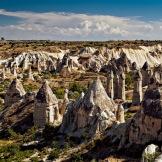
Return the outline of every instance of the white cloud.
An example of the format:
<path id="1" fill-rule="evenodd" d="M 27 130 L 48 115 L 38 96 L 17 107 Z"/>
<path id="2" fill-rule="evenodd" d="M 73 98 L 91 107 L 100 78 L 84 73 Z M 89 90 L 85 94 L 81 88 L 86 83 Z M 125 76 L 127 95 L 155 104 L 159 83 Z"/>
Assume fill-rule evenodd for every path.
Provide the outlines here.
<path id="1" fill-rule="evenodd" d="M 1 33 L 0 34 L 7 39 L 41 39 L 64 40 L 98 40 L 119 39 L 162 39 L 162 33 L 161 35 L 162 25 L 162 21 L 143 21 L 136 18 L 118 17 L 106 15 L 89 15 L 85 14 L 63 13 L 59 13 L 51 12 L 45 13 L 23 12 L 11 12 L 0 9 L 0 15 L 8 16 L 12 17 L 16 17 L 20 19 L 17 24 L 12 24 L 4 26 L 0 25 L 0 29 Z"/>

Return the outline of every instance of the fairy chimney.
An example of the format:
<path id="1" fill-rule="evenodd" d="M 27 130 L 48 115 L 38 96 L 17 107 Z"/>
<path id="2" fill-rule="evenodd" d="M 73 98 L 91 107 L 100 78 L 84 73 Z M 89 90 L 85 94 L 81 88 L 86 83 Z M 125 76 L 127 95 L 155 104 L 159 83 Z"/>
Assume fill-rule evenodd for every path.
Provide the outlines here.
<path id="1" fill-rule="evenodd" d="M 31 66 L 29 66 L 28 73 L 27 72 L 27 77 L 29 80 L 33 80 L 34 82 L 34 78 L 32 72 Z"/>
<path id="2" fill-rule="evenodd" d="M 151 73 L 151 69 L 148 63 L 146 62 L 148 61 L 146 61 L 143 66 L 141 71 L 142 75 L 142 85 L 143 87 L 147 85 L 148 85 L 149 79 L 150 81 Z"/>
<path id="3" fill-rule="evenodd" d="M 68 95 L 68 91 L 69 93 L 68 89 L 65 89 L 65 92 L 63 102 L 61 106 L 60 113 L 61 114 L 63 115 L 65 112 L 67 106 L 69 102 Z"/>
<path id="4" fill-rule="evenodd" d="M 85 94 L 86 95 L 81 95 L 79 99 L 75 101 L 75 102 L 68 105 L 66 113 L 64 114 L 62 126 L 61 125 L 60 132 L 63 133 L 68 134 L 79 137 L 85 135 L 86 133 L 87 137 L 92 137 L 97 133 L 103 132 L 106 128 L 111 127 L 114 122 L 116 121 L 116 117 L 114 113 L 116 110 L 116 105 L 113 101 L 113 100 L 109 98 L 99 78 L 96 79 L 89 87 L 89 88 Z"/>
<path id="5" fill-rule="evenodd" d="M 42 86 L 39 90 L 36 96 L 35 101 L 34 111 L 33 115 L 34 121 L 34 125 L 40 128 L 42 128 L 47 124 L 51 124 L 55 126 L 59 124 L 60 124 L 61 120 L 61 115 L 59 114 L 58 101 L 58 100 L 55 95 L 52 91 L 47 82 L 48 81 L 44 81 L 43 85 Z"/>
<path id="6" fill-rule="evenodd" d="M 123 69 L 120 65 L 119 74 L 119 85 L 118 94 L 118 98 L 123 100 L 124 102 L 125 100 L 125 74 Z"/>
<path id="7" fill-rule="evenodd" d="M 132 102 L 133 105 L 139 105 L 141 103 L 143 94 L 142 93 L 142 75 L 140 71 L 141 70 L 136 70 L 134 73 L 134 74 L 133 78 L 134 82 L 133 97 Z"/>
<path id="8" fill-rule="evenodd" d="M 114 99 L 118 99 L 119 95 L 119 85 L 120 87 L 119 82 L 119 76 L 118 72 L 115 72 L 114 77 Z"/>
<path id="9" fill-rule="evenodd" d="M 119 103 L 116 114 L 116 118 L 118 122 L 123 123 L 125 122 L 124 109 L 121 103 L 120 105 Z"/>
<path id="10" fill-rule="evenodd" d="M 14 103 L 16 103 L 16 102 L 21 100 L 26 93 L 21 83 L 18 79 L 14 79 L 10 85 L 5 95 L 4 104 L 5 102 L 5 107 L 9 107 L 10 106 Z"/>
<path id="11" fill-rule="evenodd" d="M 114 97 L 114 85 L 113 80 L 114 82 L 114 76 L 113 71 L 111 71 L 108 73 L 107 80 L 107 93 L 109 97 L 111 97 L 112 100 Z"/>

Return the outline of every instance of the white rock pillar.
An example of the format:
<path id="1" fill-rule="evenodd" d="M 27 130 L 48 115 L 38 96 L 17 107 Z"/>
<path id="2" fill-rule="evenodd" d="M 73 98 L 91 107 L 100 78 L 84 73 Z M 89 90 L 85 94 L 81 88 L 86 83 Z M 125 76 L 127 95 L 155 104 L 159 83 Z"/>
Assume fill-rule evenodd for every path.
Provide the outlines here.
<path id="1" fill-rule="evenodd" d="M 121 122 L 119 123 L 124 123 L 125 122 L 124 109 L 122 105 L 123 104 L 119 104 L 117 109 L 116 116 L 117 121 Z"/>
<path id="2" fill-rule="evenodd" d="M 107 93 L 110 98 L 111 96 L 111 99 L 114 99 L 114 81 L 113 83 L 114 79 L 114 76 L 113 71 L 111 71 L 108 73 L 107 80 L 107 88 L 106 86 L 107 90 Z"/>
<path id="3" fill-rule="evenodd" d="M 120 67 L 119 74 L 119 87 L 118 98 L 123 100 L 124 102 L 125 100 L 125 75 L 124 71 L 122 67 Z"/>
<path id="4" fill-rule="evenodd" d="M 132 102 L 133 105 L 140 105 L 141 102 L 143 98 L 142 89 L 142 75 L 140 71 L 141 70 L 136 70 L 134 73 L 134 74 L 133 78 L 134 82 L 133 97 Z"/>
<path id="5" fill-rule="evenodd" d="M 118 99 L 119 97 L 119 76 L 117 72 L 114 74 L 114 87 L 113 85 L 114 89 L 114 99 Z"/>

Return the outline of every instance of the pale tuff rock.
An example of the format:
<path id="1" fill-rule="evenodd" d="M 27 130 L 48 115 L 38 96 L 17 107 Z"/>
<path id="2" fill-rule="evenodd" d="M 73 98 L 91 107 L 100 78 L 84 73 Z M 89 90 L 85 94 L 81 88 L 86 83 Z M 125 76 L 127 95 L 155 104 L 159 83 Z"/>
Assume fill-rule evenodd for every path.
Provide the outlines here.
<path id="1" fill-rule="evenodd" d="M 142 85 L 143 87 L 147 85 L 148 85 L 148 83 L 150 79 L 151 75 L 152 77 L 152 72 L 151 67 L 147 64 L 149 63 L 145 62 L 141 70 L 142 76 Z"/>
<path id="2" fill-rule="evenodd" d="M 116 114 L 116 118 L 118 122 L 123 123 L 125 122 L 124 109 L 121 103 L 120 105 L 119 103 Z"/>
<path id="3" fill-rule="evenodd" d="M 107 93 L 109 97 L 110 95 L 111 99 L 114 99 L 114 76 L 113 71 L 109 71 L 111 72 L 108 72 L 107 77 Z"/>
<path id="4" fill-rule="evenodd" d="M 62 119 L 61 115 L 59 114 L 58 101 L 58 100 L 55 95 L 52 91 L 47 82 L 48 81 L 45 81 L 42 86 L 39 90 L 36 96 L 35 101 L 34 113 L 33 115 L 34 121 L 34 125 L 38 127 L 43 128 L 48 122 L 48 124 L 59 125 Z"/>
<path id="5" fill-rule="evenodd" d="M 106 58 L 102 55 L 100 51 L 95 49 L 96 48 L 87 47 L 83 49 L 82 49 L 77 53 L 79 53 L 79 57 L 78 59 L 79 63 L 83 65 L 85 69 L 91 70 L 97 72 L 99 72 L 101 70 L 102 66 L 106 64 Z"/>
<path id="6" fill-rule="evenodd" d="M 90 85 L 88 90 L 84 96 L 83 97 L 83 93 L 76 102 L 68 104 L 67 110 L 65 113 L 60 131 L 60 132 L 79 137 L 84 135 L 85 134 L 90 137 L 96 134 L 97 133 L 103 132 L 106 128 L 113 126 L 112 125 L 116 120 L 114 113 L 116 111 L 117 107 L 115 103 L 108 96 L 99 78 L 95 81 L 94 81 L 92 85 Z"/>
<path id="7" fill-rule="evenodd" d="M 154 145 L 155 144 L 151 144 L 147 146 L 144 150 L 142 154 L 142 161 L 140 162 L 148 162 L 148 156 L 152 156 L 151 155 L 153 156 L 156 152 L 157 150 L 158 152 L 158 146 Z"/>
<path id="8" fill-rule="evenodd" d="M 3 81 L 6 79 L 6 73 L 4 68 L 3 68 L 0 74 L 0 80 Z"/>
<path id="9" fill-rule="evenodd" d="M 117 133 L 116 135 L 111 132 L 109 132 L 112 136 L 116 136 L 115 139 L 117 136 L 120 141 L 119 148 L 122 149 L 128 149 L 127 151 L 140 152 L 147 144 L 152 142 L 156 143 L 160 143 L 162 140 L 162 116 L 161 97 L 161 93 L 160 89 L 155 86 L 151 86 L 151 89 L 149 86 L 148 89 L 145 93 L 143 102 L 142 107 L 143 109 L 137 112 L 130 120 L 125 123 L 125 127 L 123 127 L 123 132 L 125 133 L 120 133 L 120 137 Z M 118 131 L 116 130 L 119 133 L 120 128 Z M 130 151 L 129 149 L 130 147 L 131 149 Z"/>
<path id="10" fill-rule="evenodd" d="M 13 76 L 16 78 L 17 78 L 17 69 L 16 65 L 14 65 L 12 71 Z"/>
<path id="11" fill-rule="evenodd" d="M 70 77 L 72 72 L 70 68 L 68 66 L 64 66 L 61 70 L 60 72 L 60 76 L 65 77 Z"/>
<path id="12" fill-rule="evenodd" d="M 22 131 L 23 132 L 27 130 L 29 128 L 33 126 L 33 116 L 34 102 L 35 94 L 33 93 L 26 93 L 23 98 L 23 99 L 15 101 L 13 104 L 8 107 L 4 108 L 0 115 L 0 123 L 2 123 L 2 127 L 0 128 L 3 130 L 7 130 L 5 129 L 10 128 Z"/>
<path id="13" fill-rule="evenodd" d="M 74 68 L 73 58 L 72 60 L 69 55 L 70 54 L 65 54 L 63 58 L 61 64 L 59 60 L 57 60 L 57 66 L 58 70 L 57 71 L 59 70 L 61 76 L 64 77 L 70 77 L 72 72 L 73 72 Z"/>
<path id="14" fill-rule="evenodd" d="M 160 154 L 155 160 L 154 162 L 162 162 L 162 154 Z"/>
<path id="15" fill-rule="evenodd" d="M 29 80 L 33 80 L 34 82 L 34 79 L 32 71 L 31 66 L 29 66 L 28 73 L 27 72 L 27 77 Z"/>
<path id="16" fill-rule="evenodd" d="M 134 83 L 133 95 L 132 104 L 134 105 L 139 105 L 141 103 L 143 94 L 142 93 L 142 75 L 140 71 L 141 70 L 138 70 L 134 71 L 134 73 L 133 77 Z"/>
<path id="17" fill-rule="evenodd" d="M 160 64 L 160 65 L 154 68 L 153 76 L 154 76 L 159 83 L 160 84 L 162 84 L 162 64 Z"/>
<path id="18" fill-rule="evenodd" d="M 150 116 L 152 116 L 158 118 L 162 118 L 162 107 L 161 90 L 159 89 L 157 80 L 155 78 L 151 78 L 150 81 L 149 85 L 146 91 L 144 97 L 143 106 L 144 110 L 143 108 L 144 113 Z"/>
<path id="19" fill-rule="evenodd" d="M 17 102 L 21 100 L 21 98 L 22 100 L 26 92 L 25 91 L 21 83 L 18 79 L 14 79 L 10 85 L 5 95 L 5 101 L 4 99 L 5 105 L 5 107 L 8 107 Z"/>
<path id="20" fill-rule="evenodd" d="M 114 99 L 118 99 L 119 95 L 119 85 L 120 87 L 119 79 L 119 75 L 117 71 L 114 75 Z"/>
<path id="21" fill-rule="evenodd" d="M 74 64 L 73 59 L 70 58 L 68 62 L 68 66 L 72 69 L 74 68 Z"/>
<path id="22" fill-rule="evenodd" d="M 123 69 L 123 71 L 128 72 L 130 71 L 131 62 L 130 61 L 127 57 L 125 53 L 123 52 L 119 55 L 121 56 L 117 61 L 117 66 L 120 67 L 120 65 Z"/>
<path id="23" fill-rule="evenodd" d="M 106 70 L 102 69 L 103 71 L 108 70 L 113 70 L 114 72 L 120 70 L 120 67 L 122 67 L 124 72 L 129 72 L 132 65 L 130 61 L 127 57 L 125 53 L 121 52 L 120 55 L 120 57 L 118 58 L 110 58 L 112 59 L 108 62 L 107 66 L 104 67 L 105 69 Z"/>
<path id="24" fill-rule="evenodd" d="M 22 68 L 24 70 L 28 70 L 32 63 L 32 67 L 39 70 L 37 71 L 39 72 L 48 70 L 52 71 L 56 69 L 56 64 L 59 53 L 57 55 L 53 53 L 44 52 L 36 51 L 27 51 L 29 52 L 24 52 L 16 57 L 14 58 L 10 58 L 6 60 L 3 64 L 5 64 L 5 67 L 10 68 L 12 69 L 14 66 L 15 64 L 17 68 Z M 62 53 L 59 54 L 62 55 Z"/>
<path id="25" fill-rule="evenodd" d="M 162 54 L 161 56 L 162 47 L 159 43 L 158 45 L 150 46 L 140 46 L 140 47 L 136 49 L 128 48 L 117 48 L 107 49 L 106 55 L 105 56 L 111 60 L 113 58 L 118 59 L 123 51 L 125 53 L 127 58 L 129 59 L 131 63 L 136 62 L 138 68 L 141 68 L 144 64 L 147 61 L 150 66 L 153 67 L 157 64 L 161 64 L 162 62 Z"/>
<path id="26" fill-rule="evenodd" d="M 119 67 L 119 85 L 118 94 L 118 98 L 123 100 L 124 102 L 125 100 L 125 75 L 124 71 L 122 67 Z"/>
<path id="27" fill-rule="evenodd" d="M 65 89 L 65 92 L 63 102 L 62 101 L 60 108 L 61 106 L 60 111 L 60 113 L 62 116 L 65 112 L 67 106 L 69 102 L 68 95 L 68 91 L 69 93 L 68 89 Z"/>
<path id="28" fill-rule="evenodd" d="M 136 62 L 134 62 L 133 61 L 131 70 L 133 70 L 133 71 L 138 69 L 137 66 Z"/>

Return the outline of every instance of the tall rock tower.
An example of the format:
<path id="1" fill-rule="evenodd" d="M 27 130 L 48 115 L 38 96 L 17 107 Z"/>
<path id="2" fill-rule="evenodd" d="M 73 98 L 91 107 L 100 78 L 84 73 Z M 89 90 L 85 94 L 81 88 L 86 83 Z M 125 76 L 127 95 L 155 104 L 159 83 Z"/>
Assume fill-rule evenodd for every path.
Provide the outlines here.
<path id="1" fill-rule="evenodd" d="M 141 103 L 143 95 L 142 92 L 142 75 L 140 71 L 141 70 L 136 70 L 134 73 L 133 79 L 134 81 L 134 86 L 133 95 L 132 104 L 135 105 L 139 105 Z"/>
<path id="2" fill-rule="evenodd" d="M 34 125 L 40 128 L 42 128 L 47 124 L 58 125 L 60 123 L 61 119 L 61 117 L 59 113 L 58 102 L 58 100 L 55 95 L 52 91 L 47 82 L 48 81 L 45 81 L 42 86 L 39 90 L 36 96 L 35 101 L 34 112 L 33 116 L 34 120 Z"/>

